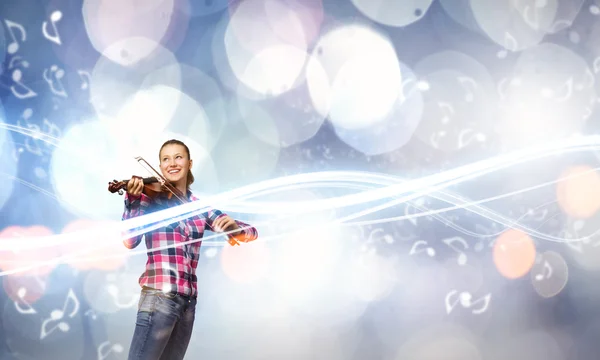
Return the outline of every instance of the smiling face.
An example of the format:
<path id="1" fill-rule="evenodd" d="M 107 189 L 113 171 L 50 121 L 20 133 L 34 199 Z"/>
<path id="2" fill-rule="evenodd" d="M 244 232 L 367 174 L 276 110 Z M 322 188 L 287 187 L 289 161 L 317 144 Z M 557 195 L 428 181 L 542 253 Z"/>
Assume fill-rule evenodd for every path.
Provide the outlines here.
<path id="1" fill-rule="evenodd" d="M 192 160 L 189 159 L 189 155 L 184 146 L 177 144 L 166 144 L 160 152 L 160 168 L 163 175 L 166 179 L 177 187 L 185 187 L 187 184 L 187 179 L 188 173 L 192 166 Z"/>

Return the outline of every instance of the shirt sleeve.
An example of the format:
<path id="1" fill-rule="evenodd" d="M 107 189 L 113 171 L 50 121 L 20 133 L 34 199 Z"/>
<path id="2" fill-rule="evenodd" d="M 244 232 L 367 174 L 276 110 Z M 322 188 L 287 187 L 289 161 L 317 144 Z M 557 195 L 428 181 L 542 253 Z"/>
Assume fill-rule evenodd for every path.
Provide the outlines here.
<path id="1" fill-rule="evenodd" d="M 236 240 L 240 240 L 245 242 L 249 242 L 258 239 L 258 232 L 256 228 L 251 225 L 238 220 L 234 220 L 242 230 L 240 235 L 236 235 Z M 219 218 L 228 215 L 216 209 L 212 209 L 207 213 L 206 220 L 205 230 L 214 231 L 212 223 Z"/>
<path id="2" fill-rule="evenodd" d="M 143 194 L 136 196 L 132 196 L 126 192 L 124 202 L 124 212 L 121 220 L 125 220 L 144 215 L 150 204 L 151 200 L 147 195 Z M 141 241 L 144 234 L 142 234 L 137 236 L 123 240 L 124 245 L 129 249 L 132 249 L 138 246 Z"/>

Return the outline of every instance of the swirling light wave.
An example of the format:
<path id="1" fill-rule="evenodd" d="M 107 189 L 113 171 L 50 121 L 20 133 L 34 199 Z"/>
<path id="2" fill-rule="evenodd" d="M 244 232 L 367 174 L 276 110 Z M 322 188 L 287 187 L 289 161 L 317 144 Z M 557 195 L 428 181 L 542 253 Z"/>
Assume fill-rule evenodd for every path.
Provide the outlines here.
<path id="1" fill-rule="evenodd" d="M 600 151 L 600 135 L 572 137 L 563 141 L 529 148 L 498 156 L 418 179 L 404 180 L 388 175 L 363 172 L 345 172 L 335 171 L 308 173 L 276 178 L 238 188 L 197 201 L 117 223 L 112 226 L 51 236 L 5 239 L 0 244 L 0 251 L 22 251 L 33 248 L 60 246 L 71 243 L 85 241 L 85 235 L 90 231 L 112 234 L 120 234 L 121 241 L 181 220 L 204 213 L 212 208 L 219 208 L 238 213 L 246 213 L 267 215 L 272 214 L 285 214 L 289 216 L 318 211 L 338 209 L 356 205 L 363 205 L 376 201 L 392 198 L 393 200 L 335 220 L 331 224 L 357 225 L 351 221 L 365 215 L 403 203 L 409 202 L 427 194 L 454 205 L 443 209 L 385 219 L 391 221 L 438 214 L 450 210 L 465 209 L 507 226 L 512 226 L 541 238 L 554 241 L 565 241 L 559 238 L 540 233 L 479 205 L 484 202 L 494 200 L 507 195 L 472 202 L 461 197 L 441 190 L 449 186 L 461 183 L 507 167 L 553 155 L 571 152 L 592 151 Z M 279 202 L 251 201 L 254 197 L 287 189 L 291 186 L 314 186 L 319 183 L 328 183 L 347 188 L 352 187 L 366 189 L 360 192 L 313 201 Z M 5 129 L 34 137 L 55 146 L 60 146 L 58 139 L 13 125 L 1 124 Z M 0 276 L 16 273 L 51 264 L 58 264 L 72 257 L 71 253 L 56 259 L 8 271 L 0 272 Z M 200 241 L 209 246 L 224 246 L 224 241 L 205 241 L 222 235 L 218 234 L 200 239 L 192 240 L 187 243 Z M 163 248 L 142 250 L 141 253 Z M 279 233 L 275 238 L 285 236 Z M 80 258 L 81 262 L 89 258 Z M 132 250 L 131 255 L 138 253 Z M 381 186 L 373 188 L 373 184 Z M 383 222 L 379 219 L 373 222 Z"/>

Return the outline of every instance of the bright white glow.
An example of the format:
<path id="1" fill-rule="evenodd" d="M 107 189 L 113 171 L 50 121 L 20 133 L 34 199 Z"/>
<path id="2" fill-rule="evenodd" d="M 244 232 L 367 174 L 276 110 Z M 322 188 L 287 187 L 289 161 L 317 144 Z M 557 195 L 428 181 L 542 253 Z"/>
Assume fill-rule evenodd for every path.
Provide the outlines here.
<path id="1" fill-rule="evenodd" d="M 121 156 L 119 145 L 111 135 L 109 129 L 98 121 L 89 121 L 74 125 L 65 131 L 59 145 L 53 150 L 50 166 L 50 174 L 52 183 L 57 196 L 63 201 L 59 204 L 76 215 L 93 219 L 117 218 L 121 216 L 123 208 L 122 200 L 106 191 L 97 191 L 101 189 L 107 189 L 109 181 L 113 180 L 117 174 L 132 172 Z M 90 207 L 90 203 L 96 204 Z"/>
<path id="2" fill-rule="evenodd" d="M 307 72 L 307 83 L 315 108 L 323 112 L 322 115 L 329 115 L 334 124 L 341 127 L 352 128 L 367 127 L 389 113 L 402 93 L 401 85 L 402 81 L 399 63 L 394 49 L 390 42 L 377 32 L 365 26 L 352 25 L 337 28 L 324 35 L 316 45 L 309 61 Z"/>
<path id="3" fill-rule="evenodd" d="M 391 292 L 396 283 L 396 272 L 394 267 L 392 258 L 385 258 L 375 254 L 368 253 L 362 255 L 356 261 L 351 263 L 350 275 L 353 279 L 352 285 L 352 289 L 356 297 L 363 301 L 369 302 L 383 299 Z"/>
<path id="4" fill-rule="evenodd" d="M 150 88 L 141 90 L 135 93 L 131 99 L 126 103 L 114 119 L 114 125 L 118 125 L 119 132 L 130 133 L 137 133 L 158 132 L 163 131 L 171 119 L 179 103 L 180 99 L 182 93 L 178 90 L 170 87 L 158 85 Z"/>

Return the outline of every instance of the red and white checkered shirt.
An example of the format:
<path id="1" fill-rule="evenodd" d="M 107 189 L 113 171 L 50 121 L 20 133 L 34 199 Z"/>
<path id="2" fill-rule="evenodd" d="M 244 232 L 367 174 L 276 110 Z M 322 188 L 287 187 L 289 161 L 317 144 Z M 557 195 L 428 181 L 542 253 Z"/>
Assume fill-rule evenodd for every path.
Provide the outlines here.
<path id="1" fill-rule="evenodd" d="M 140 276 L 139 281 L 140 286 L 146 286 L 164 291 L 168 293 L 175 293 L 186 296 L 198 296 L 196 270 L 199 259 L 201 240 L 183 245 L 149 251 L 145 272 Z M 123 241 L 126 248 L 133 249 L 140 244 L 142 237 L 145 237 L 145 242 L 148 249 L 163 247 L 202 238 L 205 230 L 212 230 L 212 223 L 217 219 L 227 215 L 218 210 L 212 209 L 205 213 L 173 223 L 169 225 Z M 165 197 L 152 199 L 144 194 L 134 198 L 126 192 L 125 197 L 125 210 L 121 219 L 125 220 L 160 210 L 180 204 L 174 199 L 169 199 Z M 245 241 L 255 240 L 258 236 L 257 230 L 248 224 L 235 220 L 240 227 L 246 227 L 242 231 L 242 236 L 235 236 Z M 188 198 L 192 201 L 199 200 L 188 191 Z"/>

